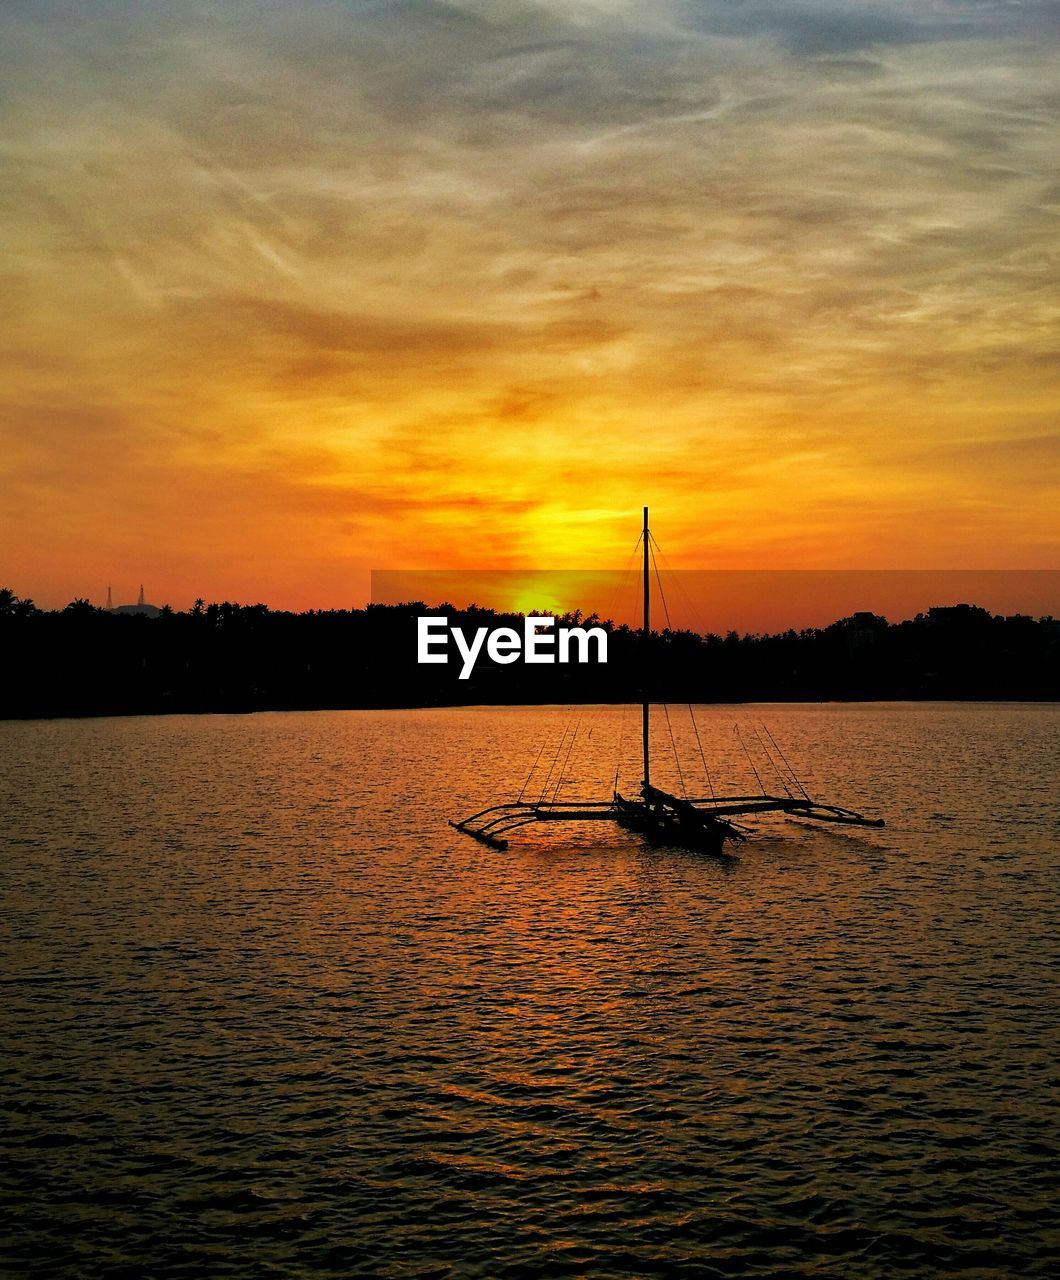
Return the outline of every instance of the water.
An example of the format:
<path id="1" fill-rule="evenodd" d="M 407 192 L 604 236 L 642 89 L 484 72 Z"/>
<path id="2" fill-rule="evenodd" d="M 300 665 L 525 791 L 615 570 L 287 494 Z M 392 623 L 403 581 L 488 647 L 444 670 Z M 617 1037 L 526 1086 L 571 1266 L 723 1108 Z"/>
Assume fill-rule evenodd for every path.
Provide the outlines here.
<path id="1" fill-rule="evenodd" d="M 711 772 L 748 790 L 749 771 L 732 723 L 749 739 L 764 718 L 812 792 L 886 816 L 885 831 L 816 830 L 774 821 L 728 865 L 683 851 L 651 849 L 610 828 L 528 829 L 505 855 L 474 844 L 443 823 L 521 785 L 545 736 L 554 747 L 567 713 L 560 709 L 487 709 L 3 723 L 0 727 L 3 1090 L 2 1263 L 9 1275 L 401 1277 L 1056 1276 L 1060 1263 L 1056 1225 L 1059 708 L 1050 705 L 704 707 L 696 713 Z M 619 741 L 630 758 L 637 728 L 623 708 L 585 714 L 561 797 L 607 792 Z M 690 792 L 706 787 L 686 715 L 674 722 Z M 659 783 L 677 783 L 664 721 L 657 730 Z"/>

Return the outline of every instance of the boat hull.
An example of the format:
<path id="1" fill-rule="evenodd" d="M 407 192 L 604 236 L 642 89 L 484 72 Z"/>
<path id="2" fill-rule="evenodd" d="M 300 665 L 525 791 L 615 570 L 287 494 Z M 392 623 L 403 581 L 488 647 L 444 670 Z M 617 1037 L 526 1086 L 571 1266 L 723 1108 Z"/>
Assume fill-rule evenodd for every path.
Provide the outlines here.
<path id="1" fill-rule="evenodd" d="M 687 847 L 716 856 L 724 856 L 726 842 L 740 842 L 743 838 L 729 822 L 698 812 L 691 805 L 684 809 L 670 806 L 665 803 L 628 800 L 616 794 L 614 802 L 614 817 L 619 826 L 638 834 L 652 844 Z"/>

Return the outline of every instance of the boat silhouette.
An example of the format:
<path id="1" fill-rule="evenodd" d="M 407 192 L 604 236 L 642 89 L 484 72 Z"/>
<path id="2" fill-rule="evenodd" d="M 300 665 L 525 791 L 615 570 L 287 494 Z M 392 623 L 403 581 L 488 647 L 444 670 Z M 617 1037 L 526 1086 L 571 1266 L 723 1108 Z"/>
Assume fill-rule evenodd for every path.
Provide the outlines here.
<path id="1" fill-rule="evenodd" d="M 778 770 L 786 794 L 741 795 L 701 797 L 680 797 L 654 786 L 651 781 L 651 741 L 650 702 L 647 695 L 649 673 L 645 671 L 645 693 L 641 708 L 642 781 L 638 797 L 624 797 L 616 786 L 610 799 L 594 801 L 518 800 L 495 804 L 459 820 L 450 820 L 449 826 L 494 849 L 507 850 L 509 833 L 528 824 L 555 822 L 609 822 L 636 833 L 651 843 L 696 849 L 717 856 L 724 856 L 726 843 L 739 844 L 750 834 L 737 820 L 759 814 L 776 813 L 814 822 L 878 828 L 884 826 L 884 821 L 835 804 L 814 799 L 806 792 L 774 739 L 774 745 L 788 769 L 785 775 Z M 647 658 L 651 628 L 650 578 L 652 538 L 645 506 L 640 541 L 643 545 L 643 601 L 642 634 Z"/>

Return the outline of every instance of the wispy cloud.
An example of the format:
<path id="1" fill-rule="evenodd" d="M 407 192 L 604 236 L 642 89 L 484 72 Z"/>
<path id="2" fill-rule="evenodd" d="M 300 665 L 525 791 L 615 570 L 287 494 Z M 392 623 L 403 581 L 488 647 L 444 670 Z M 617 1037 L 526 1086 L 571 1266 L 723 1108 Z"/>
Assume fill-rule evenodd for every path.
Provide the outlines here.
<path id="1" fill-rule="evenodd" d="M 342 4 L 79 4 L 8 3 L 0 20 L 0 162 L 4 197 L 3 460 L 10 574 L 25 591 L 65 590 L 75 560 L 98 574 L 105 559 L 136 554 L 141 504 L 122 497 L 156 486 L 152 530 L 175 584 L 209 571 L 211 548 L 240 546 L 275 566 L 277 599 L 329 582 L 346 599 L 350 573 L 382 557 L 452 556 L 473 534 L 487 555 L 524 562 L 546 554 L 611 559 L 627 534 L 618 513 L 651 499 L 674 530 L 678 554 L 742 563 L 1052 563 L 1059 549 L 1048 415 L 1055 402 L 1056 32 L 1050 5 L 987 0 L 763 2 L 533 3 L 516 0 Z"/>

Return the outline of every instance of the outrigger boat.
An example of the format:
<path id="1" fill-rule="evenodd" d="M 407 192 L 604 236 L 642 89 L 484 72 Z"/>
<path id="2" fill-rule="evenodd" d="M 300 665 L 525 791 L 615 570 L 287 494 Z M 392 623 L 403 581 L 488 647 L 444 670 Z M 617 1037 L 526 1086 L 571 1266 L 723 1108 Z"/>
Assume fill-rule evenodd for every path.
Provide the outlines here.
<path id="1" fill-rule="evenodd" d="M 642 835 L 648 842 L 696 849 L 717 856 L 723 856 L 725 843 L 741 844 L 748 833 L 735 820 L 756 814 L 777 813 L 802 820 L 875 828 L 884 827 L 884 820 L 867 817 L 853 810 L 812 799 L 789 766 L 786 771 L 798 794 L 784 781 L 786 795 L 741 795 L 682 798 L 651 785 L 650 710 L 646 687 L 641 709 L 641 726 L 643 779 L 638 798 L 625 798 L 615 787 L 611 800 L 589 801 L 515 801 L 493 805 L 448 825 L 497 851 L 508 849 L 507 833 L 527 824 L 549 822 L 610 822 Z M 643 529 L 643 616 L 642 633 L 646 652 L 650 635 L 650 561 L 652 541 L 645 506 Z"/>

